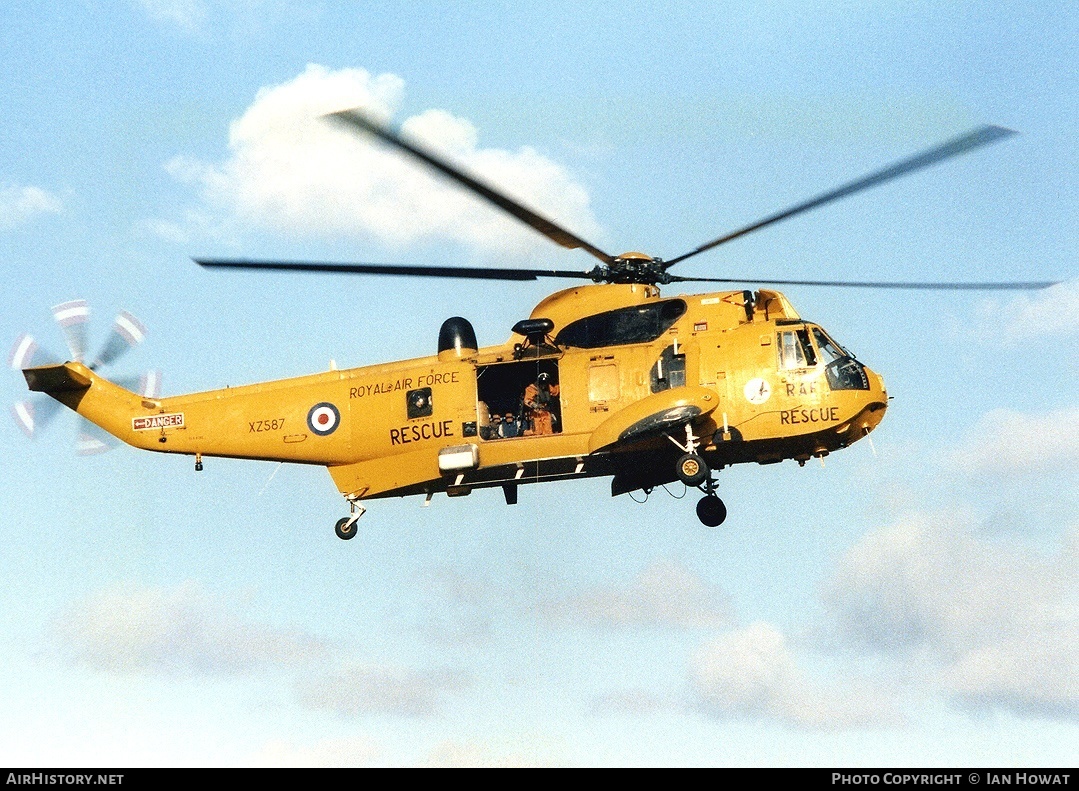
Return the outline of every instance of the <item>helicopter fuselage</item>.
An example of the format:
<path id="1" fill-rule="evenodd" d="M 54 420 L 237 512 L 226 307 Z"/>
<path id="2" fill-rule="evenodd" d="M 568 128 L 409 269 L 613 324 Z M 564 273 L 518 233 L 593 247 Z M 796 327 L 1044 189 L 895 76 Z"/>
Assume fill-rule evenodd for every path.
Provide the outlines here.
<path id="1" fill-rule="evenodd" d="M 585 285 L 557 292 L 535 306 L 528 334 L 515 334 L 503 345 L 480 348 L 458 343 L 427 357 L 159 399 L 145 398 L 114 385 L 78 362 L 26 371 L 32 389 L 43 390 L 132 446 L 160 452 L 206 456 L 323 464 L 349 501 L 415 494 L 466 494 L 475 488 L 504 486 L 508 502 L 515 502 L 517 484 L 578 477 L 613 476 L 612 494 L 651 488 L 675 479 L 675 459 L 694 448 L 713 470 L 744 462 L 769 463 L 822 457 L 867 435 L 882 420 L 888 401 L 883 380 L 834 343 L 820 327 L 803 321 L 779 291 L 734 291 L 664 298 L 652 284 Z"/>

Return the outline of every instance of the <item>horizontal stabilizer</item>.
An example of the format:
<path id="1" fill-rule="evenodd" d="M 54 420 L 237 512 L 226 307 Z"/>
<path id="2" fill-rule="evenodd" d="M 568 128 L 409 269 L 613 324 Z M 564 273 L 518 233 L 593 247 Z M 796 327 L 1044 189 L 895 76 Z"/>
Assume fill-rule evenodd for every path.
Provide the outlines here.
<path id="1" fill-rule="evenodd" d="M 44 392 L 49 394 L 87 390 L 91 385 L 91 380 L 86 376 L 77 372 L 65 364 L 26 369 L 23 371 L 30 390 Z"/>

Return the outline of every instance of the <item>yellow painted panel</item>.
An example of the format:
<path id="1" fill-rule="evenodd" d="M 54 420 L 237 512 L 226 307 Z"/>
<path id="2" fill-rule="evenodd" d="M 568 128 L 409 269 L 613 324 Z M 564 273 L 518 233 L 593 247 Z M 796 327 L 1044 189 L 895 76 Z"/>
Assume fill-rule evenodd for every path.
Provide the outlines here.
<path id="1" fill-rule="evenodd" d="M 620 385 L 618 364 L 611 362 L 592 364 L 588 370 L 589 382 L 589 400 L 593 402 L 604 401 L 614 401 L 620 399 Z"/>

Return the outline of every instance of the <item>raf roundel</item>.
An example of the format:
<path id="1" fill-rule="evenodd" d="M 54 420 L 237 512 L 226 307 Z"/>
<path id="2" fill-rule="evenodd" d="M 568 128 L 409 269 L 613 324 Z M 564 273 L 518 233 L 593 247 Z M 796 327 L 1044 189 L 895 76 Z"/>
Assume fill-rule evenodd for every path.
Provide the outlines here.
<path id="1" fill-rule="evenodd" d="M 340 423 L 340 415 L 338 409 L 332 403 L 324 402 L 312 407 L 307 416 L 308 427 L 316 434 L 320 436 L 325 436 L 334 432 Z"/>

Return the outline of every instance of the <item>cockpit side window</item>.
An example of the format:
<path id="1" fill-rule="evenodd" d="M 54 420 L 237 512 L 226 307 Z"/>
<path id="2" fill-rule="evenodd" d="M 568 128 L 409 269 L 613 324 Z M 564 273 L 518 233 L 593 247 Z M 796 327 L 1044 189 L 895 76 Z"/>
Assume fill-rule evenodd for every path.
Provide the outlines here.
<path id="1" fill-rule="evenodd" d="M 671 345 L 664 349 L 659 358 L 652 368 L 650 374 L 650 385 L 652 394 L 667 389 L 684 386 L 686 382 L 686 357 L 684 353 L 675 354 L 675 347 Z"/>
<path id="2" fill-rule="evenodd" d="M 804 328 L 797 330 L 798 340 L 806 359 L 808 368 L 817 366 L 817 355 L 810 338 L 809 332 Z"/>
<path id="3" fill-rule="evenodd" d="M 803 327 L 795 330 L 788 330 L 777 333 L 778 366 L 780 370 L 802 369 L 817 366 L 817 357 L 807 330 Z"/>

